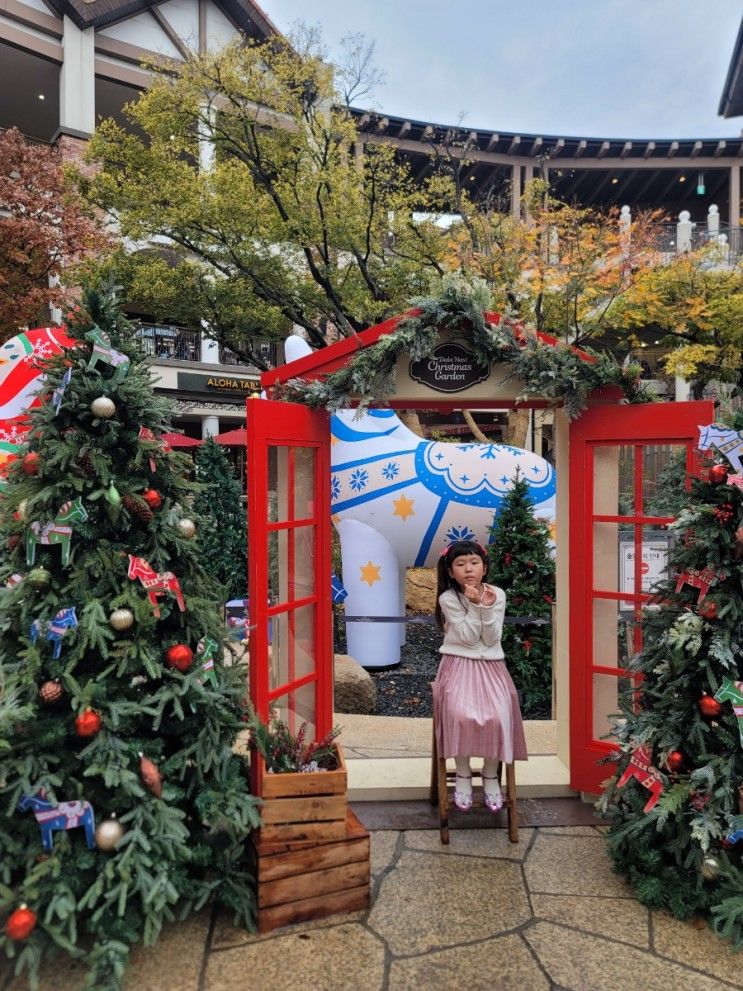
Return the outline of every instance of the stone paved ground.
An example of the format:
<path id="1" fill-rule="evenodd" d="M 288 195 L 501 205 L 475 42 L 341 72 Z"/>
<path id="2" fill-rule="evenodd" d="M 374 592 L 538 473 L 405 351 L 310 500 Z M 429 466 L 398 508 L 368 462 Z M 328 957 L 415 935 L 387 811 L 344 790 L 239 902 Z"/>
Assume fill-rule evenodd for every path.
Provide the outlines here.
<path id="1" fill-rule="evenodd" d="M 258 938 L 235 928 L 223 913 L 206 911 L 181 924 L 168 926 L 156 948 L 135 951 L 125 991 L 430 991 L 653 991 L 722 991 L 742 987 L 743 959 L 706 928 L 678 922 L 664 913 L 648 913 L 610 868 L 601 825 L 521 827 L 518 844 L 511 844 L 504 829 L 452 828 L 450 847 L 441 847 L 436 829 L 385 829 L 372 832 L 372 909 L 286 929 Z M 81 973 L 68 963 L 43 975 L 42 991 L 79 991 Z M 3 991 L 25 991 L 25 983 L 0 981 Z"/>

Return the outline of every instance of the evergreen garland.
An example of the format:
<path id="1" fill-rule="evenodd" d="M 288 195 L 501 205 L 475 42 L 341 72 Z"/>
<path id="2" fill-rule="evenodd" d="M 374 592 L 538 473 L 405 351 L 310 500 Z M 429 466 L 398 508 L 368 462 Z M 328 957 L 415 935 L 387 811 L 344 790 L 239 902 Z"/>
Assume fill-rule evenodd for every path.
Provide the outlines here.
<path id="1" fill-rule="evenodd" d="M 735 486 L 694 479 L 679 518 L 670 528 L 680 536 L 671 553 L 668 579 L 657 585 L 655 605 L 643 613 L 643 650 L 629 662 L 632 679 L 625 679 L 613 736 L 619 740 L 618 767 L 597 807 L 610 821 L 609 848 L 617 870 L 627 876 L 644 906 L 667 909 L 682 920 L 696 913 L 706 914 L 716 931 L 743 948 L 743 841 L 733 838 L 743 827 L 743 741 L 731 701 L 723 701 L 718 716 L 705 716 L 702 711 L 725 678 L 740 682 L 743 677 L 743 645 L 740 634 L 743 622 L 743 546 L 738 538 L 743 535 L 743 493 Z M 634 778 L 617 787 L 635 749 L 641 745 L 648 748 L 652 765 L 659 770 L 664 790 L 655 806 L 643 811 L 650 793 Z M 700 591 L 684 583 L 676 594 L 676 577 L 689 569 L 707 568 L 723 569 L 721 578 L 713 583 L 700 605 Z M 678 472 L 678 464 L 672 461 L 668 472 Z"/>
<path id="2" fill-rule="evenodd" d="M 251 927 L 255 901 L 246 855 L 246 836 L 259 822 L 257 801 L 247 793 L 245 760 L 232 750 L 243 724 L 246 669 L 224 666 L 221 592 L 203 573 L 197 541 L 186 539 L 177 526 L 193 499 L 194 485 L 185 478 L 189 460 L 139 436 L 143 426 L 157 436 L 168 429 L 168 403 L 153 395 L 153 380 L 110 286 L 103 292 L 87 291 L 83 306 L 68 322 L 70 334 L 82 343 L 44 365 L 46 395 L 59 386 L 66 371 L 72 371 L 58 414 L 50 400 L 30 413 L 29 449 L 37 454 L 38 473 L 27 476 L 20 460 L 12 466 L 0 509 L 0 712 L 0 913 L 6 915 L 24 901 L 39 916 L 35 930 L 21 943 L 0 931 L 0 948 L 37 989 L 41 960 L 60 951 L 84 959 L 89 991 L 119 991 L 132 943 L 156 941 L 163 923 L 201 907 L 212 896 L 234 910 L 236 919 Z M 32 811 L 20 811 L 18 802 L 44 788 L 51 803 L 83 801 L 92 805 L 97 825 L 115 813 L 125 833 L 114 849 L 89 848 L 83 828 L 54 831 L 52 850 L 42 855 L 41 833 Z M 70 564 L 63 564 L 59 546 L 38 544 L 34 568 L 27 566 L 25 542 L 31 522 L 51 520 L 63 503 L 80 498 L 88 519 L 73 523 Z M 157 572 L 171 571 L 181 582 L 185 612 L 170 593 L 160 598 L 158 619 L 144 587 L 127 576 L 129 554 L 146 559 Z M 92 352 L 84 334 L 97 325 L 130 360 L 129 373 L 118 382 L 108 364 L 89 367 Z M 202 672 L 199 654 L 185 673 L 168 665 L 165 654 L 170 645 L 186 644 L 194 651 L 203 637 L 212 639 L 213 671 Z M 57 659 L 44 632 L 33 642 L 32 621 L 47 624 L 61 608 L 75 607 L 78 625 L 65 634 Z M 144 489 L 156 489 L 163 501 L 147 517 L 126 508 L 126 495 L 138 506 Z M 75 719 L 88 709 L 101 718 L 100 730 L 82 737 Z M 90 406 L 100 395 L 112 399 L 116 411 L 110 419 L 97 419 Z M 131 612 L 129 629 L 117 629 L 108 616 L 117 609 Z M 55 986 L 48 974 L 42 987 Z"/>
<path id="3" fill-rule="evenodd" d="M 534 617 L 546 622 L 526 625 L 508 624 L 503 626 L 502 644 L 510 671 L 517 688 L 521 691 L 524 718 L 548 718 L 551 714 L 552 679 L 552 629 L 549 621 L 555 593 L 555 564 L 549 543 L 549 528 L 546 522 L 535 517 L 527 483 L 521 474 L 517 473 L 512 487 L 508 492 L 494 519 L 489 549 L 490 567 L 486 581 L 504 589 L 507 596 L 507 616 L 512 617 Z"/>
<path id="4" fill-rule="evenodd" d="M 395 390 L 396 362 L 402 356 L 415 361 L 432 354 L 440 329 L 455 331 L 470 339 L 480 367 L 504 364 L 511 368 L 506 380 L 514 378 L 524 383 L 519 399 L 539 397 L 563 404 L 567 417 L 573 419 L 585 409 L 588 395 L 595 389 L 605 386 L 620 386 L 629 402 L 644 402 L 651 398 L 641 390 L 638 365 L 622 368 L 610 355 L 583 349 L 584 357 L 572 347 L 559 343 L 553 345 L 542 343 L 536 333 L 504 315 L 497 324 L 488 323 L 486 315 L 492 305 L 490 291 L 482 280 L 466 281 L 456 274 L 443 278 L 439 295 L 412 300 L 414 309 L 402 317 L 394 331 L 381 337 L 372 345 L 357 352 L 345 366 L 329 374 L 322 380 L 293 379 L 275 390 L 277 397 L 335 411 L 349 406 L 355 397 L 360 397 L 360 407 L 385 405 Z"/>

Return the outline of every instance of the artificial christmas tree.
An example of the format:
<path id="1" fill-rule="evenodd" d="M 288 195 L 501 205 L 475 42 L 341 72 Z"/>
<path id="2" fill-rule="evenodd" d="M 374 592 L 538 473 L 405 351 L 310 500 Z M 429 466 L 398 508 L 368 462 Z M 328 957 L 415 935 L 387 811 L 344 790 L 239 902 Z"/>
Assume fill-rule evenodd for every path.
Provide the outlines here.
<path id="1" fill-rule="evenodd" d="M 544 621 L 540 623 L 509 623 L 504 626 L 502 644 L 514 682 L 522 694 L 522 707 L 525 718 L 549 717 L 551 713 L 552 673 L 551 629 L 549 622 L 555 587 L 555 566 L 549 542 L 548 524 L 534 516 L 533 505 L 525 479 L 519 473 L 498 511 L 491 529 L 490 564 L 487 581 L 505 589 L 507 596 L 507 616 L 511 618 L 530 617 Z"/>
<path id="2" fill-rule="evenodd" d="M 721 456 L 717 465 L 691 480 L 684 507 L 670 528 L 679 536 L 670 554 L 667 579 L 655 588 L 653 602 L 642 610 L 643 647 L 633 659 L 614 733 L 621 743 L 617 771 L 597 806 L 610 821 L 609 847 L 616 866 L 634 886 L 640 902 L 652 908 L 666 908 L 682 919 L 697 913 L 708 914 L 715 929 L 743 947 L 743 736 L 739 733 L 734 686 L 743 678 L 743 546 L 737 532 L 743 521 L 743 493 L 724 469 Z"/>
<path id="3" fill-rule="evenodd" d="M 193 509 L 202 517 L 199 533 L 202 563 L 206 571 L 220 585 L 224 601 L 235 598 L 245 598 L 247 594 L 247 556 L 246 511 L 241 499 L 242 494 L 240 484 L 235 478 L 226 451 L 209 437 L 196 452 L 197 479 L 203 487 L 196 498 Z"/>
<path id="4" fill-rule="evenodd" d="M 250 926 L 255 902 L 246 863 L 245 839 L 258 820 L 257 803 L 248 793 L 244 763 L 232 750 L 243 722 L 246 671 L 222 665 L 221 593 L 203 572 L 198 542 L 184 536 L 178 524 L 188 513 L 195 486 L 185 479 L 186 458 L 163 449 L 157 437 L 167 426 L 167 403 L 153 395 L 152 379 L 117 308 L 114 291 L 90 292 L 69 323 L 70 334 L 82 344 L 48 363 L 44 388 L 55 397 L 33 412 L 29 446 L 37 469 L 30 475 L 19 460 L 13 467 L 0 509 L 0 543 L 7 548 L 0 575 L 0 719 L 0 910 L 11 918 L 23 902 L 36 917 L 35 927 L 20 941 L 13 933 L 29 926 L 5 926 L 0 944 L 33 985 L 41 957 L 57 949 L 84 957 L 89 966 L 88 988 L 103 991 L 119 988 L 131 943 L 155 941 L 163 923 L 204 904 L 212 896 L 234 909 L 237 919 Z M 209 676 L 199 660 L 186 665 L 184 657 L 209 642 Z M 145 490 L 156 490 L 160 500 L 142 498 Z"/>

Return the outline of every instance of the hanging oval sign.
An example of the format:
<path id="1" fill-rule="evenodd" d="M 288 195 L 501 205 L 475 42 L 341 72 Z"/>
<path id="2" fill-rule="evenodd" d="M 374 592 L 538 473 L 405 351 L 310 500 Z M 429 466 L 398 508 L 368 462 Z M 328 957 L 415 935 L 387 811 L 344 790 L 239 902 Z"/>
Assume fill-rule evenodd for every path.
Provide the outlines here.
<path id="1" fill-rule="evenodd" d="M 486 380 L 490 373 L 489 365 L 482 365 L 477 362 L 475 354 L 463 345 L 455 342 L 439 344 L 428 357 L 410 362 L 409 373 L 412 379 L 438 392 L 452 393 L 461 391 Z"/>

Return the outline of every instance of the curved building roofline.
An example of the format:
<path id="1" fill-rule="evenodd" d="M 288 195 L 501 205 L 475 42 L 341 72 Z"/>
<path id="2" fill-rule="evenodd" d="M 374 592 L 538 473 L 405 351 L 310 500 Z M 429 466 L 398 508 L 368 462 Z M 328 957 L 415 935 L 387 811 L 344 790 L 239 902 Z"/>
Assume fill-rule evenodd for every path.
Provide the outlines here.
<path id="1" fill-rule="evenodd" d="M 743 21 L 742 19 L 736 40 L 722 92 L 718 109 L 718 114 L 725 118 L 731 118 L 743 115 Z"/>
<path id="2" fill-rule="evenodd" d="M 536 159 L 547 157 L 596 159 L 609 158 L 627 159 L 627 165 L 634 160 L 681 158 L 736 158 L 743 153 L 742 137 L 698 138 L 690 137 L 668 138 L 637 138 L 597 137 L 486 130 L 424 121 L 356 108 L 349 108 L 360 130 L 373 138 L 402 142 L 411 150 L 409 143 L 424 145 L 451 144 L 472 153 L 484 153 Z"/>

